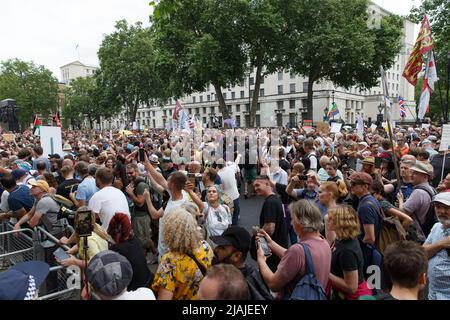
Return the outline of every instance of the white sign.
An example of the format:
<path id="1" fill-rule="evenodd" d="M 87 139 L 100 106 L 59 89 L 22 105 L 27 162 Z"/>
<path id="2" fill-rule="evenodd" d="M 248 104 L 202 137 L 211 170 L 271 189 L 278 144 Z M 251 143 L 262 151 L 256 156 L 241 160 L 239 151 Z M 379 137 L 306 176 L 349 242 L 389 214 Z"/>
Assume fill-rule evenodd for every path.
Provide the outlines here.
<path id="1" fill-rule="evenodd" d="M 450 124 L 445 124 L 447 125 L 443 125 L 442 129 L 441 138 L 440 148 L 439 151 L 444 151 L 449 149 L 450 143 Z"/>
<path id="2" fill-rule="evenodd" d="M 373 132 L 377 129 L 377 125 L 376 124 L 372 124 L 370 128 L 371 128 L 372 132 Z"/>
<path id="3" fill-rule="evenodd" d="M 138 129 L 137 124 L 137 122 L 133 122 L 132 125 L 132 130 L 137 130 Z"/>
<path id="4" fill-rule="evenodd" d="M 430 126 L 430 124 L 424 123 L 422 125 L 422 129 L 428 129 Z"/>
<path id="5" fill-rule="evenodd" d="M 61 127 L 40 126 L 40 135 L 41 147 L 43 148 L 44 156 L 51 154 L 59 154 L 62 158 L 64 155 L 62 148 L 62 142 Z"/>
<path id="6" fill-rule="evenodd" d="M 329 132 L 333 133 L 337 133 L 340 132 L 342 125 L 342 123 L 332 122 L 331 125 L 331 131 Z"/>

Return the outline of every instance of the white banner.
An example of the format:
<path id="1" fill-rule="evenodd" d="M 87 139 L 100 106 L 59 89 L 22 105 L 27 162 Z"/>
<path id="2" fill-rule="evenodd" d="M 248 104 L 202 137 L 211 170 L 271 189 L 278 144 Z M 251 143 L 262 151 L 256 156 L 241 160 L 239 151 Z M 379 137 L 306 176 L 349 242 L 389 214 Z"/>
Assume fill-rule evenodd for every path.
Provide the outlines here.
<path id="1" fill-rule="evenodd" d="M 62 142 L 61 127 L 40 126 L 40 135 L 41 147 L 43 148 L 43 152 L 44 156 L 51 154 L 59 154 L 62 158 L 64 155 L 62 148 Z"/>

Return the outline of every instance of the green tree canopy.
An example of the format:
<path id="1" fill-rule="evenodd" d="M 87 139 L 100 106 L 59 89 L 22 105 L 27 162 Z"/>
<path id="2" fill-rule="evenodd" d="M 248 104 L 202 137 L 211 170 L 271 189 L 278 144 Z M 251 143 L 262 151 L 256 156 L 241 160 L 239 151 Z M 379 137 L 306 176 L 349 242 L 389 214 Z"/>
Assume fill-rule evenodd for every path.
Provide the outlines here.
<path id="1" fill-rule="evenodd" d="M 54 114 L 57 110 L 58 88 L 58 80 L 52 75 L 51 71 L 42 66 L 38 66 L 31 62 L 27 62 L 16 59 L 12 59 L 0 63 L 0 100 L 8 98 L 15 99 L 19 108 L 19 117 L 23 128 L 29 125 L 33 120 L 33 114 L 38 113 L 46 116 L 50 114 Z"/>
<path id="2" fill-rule="evenodd" d="M 308 78 L 308 117 L 312 117 L 313 84 L 320 80 L 328 80 L 339 86 L 346 88 L 356 85 L 362 88 L 370 88 L 376 85 L 379 77 L 379 69 L 380 65 L 387 69 L 392 66 L 395 56 L 400 50 L 400 38 L 402 34 L 402 19 L 394 15 L 383 17 L 378 26 L 374 28 L 368 28 L 368 0 L 281 0 L 277 3 L 286 23 L 286 33 L 290 40 L 289 45 L 286 49 L 286 58 L 292 71 Z"/>
<path id="3" fill-rule="evenodd" d="M 155 52 L 152 39 L 152 34 L 150 28 L 145 28 L 139 22 L 134 25 L 130 25 L 124 20 L 116 22 L 116 31 L 105 37 L 98 52 L 100 63 L 102 82 L 105 86 L 109 87 L 107 93 L 104 97 L 113 109 L 125 106 L 130 121 L 135 121 L 137 110 L 139 106 L 152 103 L 156 100 L 164 96 L 164 89 L 155 69 L 156 65 L 154 60 Z"/>

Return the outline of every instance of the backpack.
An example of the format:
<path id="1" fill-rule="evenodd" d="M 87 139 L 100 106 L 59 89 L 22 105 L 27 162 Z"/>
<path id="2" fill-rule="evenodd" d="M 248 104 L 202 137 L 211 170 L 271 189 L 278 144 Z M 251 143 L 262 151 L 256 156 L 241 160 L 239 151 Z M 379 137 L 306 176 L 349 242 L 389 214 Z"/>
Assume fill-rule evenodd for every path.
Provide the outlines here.
<path id="1" fill-rule="evenodd" d="M 226 205 L 229 208 L 231 216 L 233 216 L 234 210 L 234 203 L 232 199 L 226 194 L 223 192 L 222 191 L 221 200 L 222 204 Z"/>
<path id="2" fill-rule="evenodd" d="M 430 206 L 427 213 L 425 217 L 425 220 L 423 224 L 420 223 L 415 213 L 416 219 L 420 226 L 425 237 L 428 237 L 434 224 L 438 222 L 437 216 L 436 215 L 434 206 L 430 203 Z M 436 193 L 433 188 L 433 193 L 432 193 L 426 188 L 419 186 L 418 186 L 414 188 L 428 192 L 427 193 L 430 197 L 430 201 L 432 201 L 434 196 L 436 195 Z"/>
<path id="3" fill-rule="evenodd" d="M 386 217 L 382 209 L 374 208 L 374 202 L 368 201 L 369 205 L 376 210 L 378 214 L 381 219 L 381 225 L 379 235 L 378 234 L 376 245 L 381 254 L 383 254 L 387 246 L 392 243 L 399 241 L 406 238 L 406 232 L 398 218 L 394 217 Z"/>
<path id="4" fill-rule="evenodd" d="M 304 244 L 300 243 L 304 250 L 306 260 L 305 263 L 306 274 L 301 278 L 290 295 L 288 300 L 327 300 L 326 294 L 324 289 L 322 285 L 316 277 L 315 274 L 314 264 L 312 258 L 309 248 Z"/>

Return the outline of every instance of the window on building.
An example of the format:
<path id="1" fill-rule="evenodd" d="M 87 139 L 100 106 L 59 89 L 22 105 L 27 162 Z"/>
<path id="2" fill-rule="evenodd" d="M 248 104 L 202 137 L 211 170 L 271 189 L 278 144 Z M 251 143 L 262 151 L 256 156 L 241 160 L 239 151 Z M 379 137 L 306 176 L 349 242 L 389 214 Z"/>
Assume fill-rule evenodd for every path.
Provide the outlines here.
<path id="1" fill-rule="evenodd" d="M 278 85 L 278 94 L 283 94 L 283 85 Z"/>
<path id="2" fill-rule="evenodd" d="M 215 107 L 213 106 L 211 107 L 210 108 L 210 113 L 214 113 L 215 111 Z"/>
<path id="3" fill-rule="evenodd" d="M 399 74 L 397 74 L 397 81 L 399 81 Z"/>
<path id="4" fill-rule="evenodd" d="M 240 91 L 240 98 L 244 98 L 245 96 L 245 91 Z"/>
<path id="5" fill-rule="evenodd" d="M 264 96 L 265 91 L 263 90 L 265 89 L 260 89 L 259 97 L 260 95 L 261 97 Z"/>
<path id="6" fill-rule="evenodd" d="M 237 104 L 236 107 L 236 112 L 240 112 L 240 104 Z"/>
<path id="7" fill-rule="evenodd" d="M 203 107 L 202 110 L 205 115 L 207 112 L 207 111 L 206 107 Z"/>
<path id="8" fill-rule="evenodd" d="M 254 85 L 254 77 L 250 77 L 250 85 Z"/>
<path id="9" fill-rule="evenodd" d="M 308 82 L 303 82 L 303 92 L 308 92 Z"/>
<path id="10" fill-rule="evenodd" d="M 290 86 L 290 93 L 295 93 L 296 91 L 296 84 L 295 83 L 291 83 Z"/>
<path id="11" fill-rule="evenodd" d="M 260 111 L 260 103 L 257 103 L 257 109 L 255 110 Z"/>
<path id="12" fill-rule="evenodd" d="M 225 101 L 227 98 L 227 93 L 225 93 L 227 92 L 223 93 L 223 97 Z"/>
<path id="13" fill-rule="evenodd" d="M 261 76 L 260 84 L 264 84 L 265 78 L 264 76 Z"/>
<path id="14" fill-rule="evenodd" d="M 214 101 L 215 101 L 215 97 L 214 93 L 211 93 L 211 100 Z"/>
<path id="15" fill-rule="evenodd" d="M 260 115 L 257 114 L 256 117 L 256 127 L 260 127 L 261 125 L 260 119 Z"/>
<path id="16" fill-rule="evenodd" d="M 289 100 L 289 108 L 291 109 L 295 109 L 295 100 Z"/>
<path id="17" fill-rule="evenodd" d="M 188 108 L 188 114 L 191 115 L 192 113 L 192 109 L 190 108 Z"/>
<path id="18" fill-rule="evenodd" d="M 155 111 L 152 111 L 152 116 L 155 117 Z"/>
<path id="19" fill-rule="evenodd" d="M 196 98 L 197 97 L 193 96 L 193 103 L 196 103 Z"/>
<path id="20" fill-rule="evenodd" d="M 250 90 L 250 94 L 249 92 L 251 98 L 252 96 L 253 98 L 254 90 Z"/>
<path id="21" fill-rule="evenodd" d="M 277 109 L 279 110 L 283 109 L 284 105 L 284 101 L 277 101 Z"/>
<path id="22" fill-rule="evenodd" d="M 231 113 L 232 111 L 232 106 L 231 105 L 227 105 L 228 112 Z"/>
<path id="23" fill-rule="evenodd" d="M 249 112 L 250 110 L 250 105 L 248 104 L 244 105 L 246 106 L 246 112 Z"/>
<path id="24" fill-rule="evenodd" d="M 399 88 L 399 84 L 396 84 L 396 89 L 398 92 Z"/>
<path id="25" fill-rule="evenodd" d="M 200 98 L 200 102 L 203 102 L 203 95 L 201 95 Z"/>
<path id="26" fill-rule="evenodd" d="M 295 73 L 290 72 L 290 79 L 295 79 Z"/>
<path id="27" fill-rule="evenodd" d="M 278 72 L 278 80 L 281 80 L 279 81 L 283 80 L 283 72 Z"/>
<path id="28" fill-rule="evenodd" d="M 203 123 L 207 123 L 207 118 L 205 117 L 203 117 L 202 120 Z"/>
<path id="29" fill-rule="evenodd" d="M 210 101 L 211 99 L 211 95 L 208 94 L 207 97 L 207 101 Z"/>
<path id="30" fill-rule="evenodd" d="M 166 116 L 167 116 L 166 110 L 163 110 L 163 115 Z"/>
<path id="31" fill-rule="evenodd" d="M 232 99 L 235 99 L 235 92 L 233 92 L 231 93 Z"/>
<path id="32" fill-rule="evenodd" d="M 240 127 L 240 115 L 237 115 L 236 118 L 236 126 L 239 127 Z"/>
<path id="33" fill-rule="evenodd" d="M 245 85 L 245 81 L 241 81 L 239 85 L 239 86 L 243 87 Z"/>

